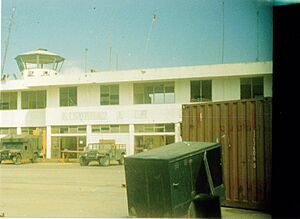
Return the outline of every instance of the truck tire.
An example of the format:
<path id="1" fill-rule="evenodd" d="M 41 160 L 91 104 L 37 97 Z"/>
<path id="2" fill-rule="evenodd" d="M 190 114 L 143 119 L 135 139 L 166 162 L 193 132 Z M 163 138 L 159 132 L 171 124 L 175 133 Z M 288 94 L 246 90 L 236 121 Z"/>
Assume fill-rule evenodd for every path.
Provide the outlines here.
<path id="1" fill-rule="evenodd" d="M 17 165 L 21 164 L 21 155 L 17 154 L 19 155 L 16 155 L 13 159 L 14 164 Z"/>
<path id="2" fill-rule="evenodd" d="M 124 165 L 124 155 L 122 153 L 120 160 L 118 160 L 118 161 L 120 165 Z"/>
<path id="3" fill-rule="evenodd" d="M 109 166 L 110 162 L 110 158 L 107 154 L 106 156 L 100 158 L 99 160 L 99 164 L 102 166 Z"/>
<path id="4" fill-rule="evenodd" d="M 37 163 L 38 157 L 39 156 L 35 153 L 34 153 L 32 158 L 31 161 L 33 163 Z"/>
<path id="5" fill-rule="evenodd" d="M 87 166 L 88 164 L 89 163 L 85 160 L 86 159 L 81 157 L 80 160 L 80 165 L 83 166 Z"/>

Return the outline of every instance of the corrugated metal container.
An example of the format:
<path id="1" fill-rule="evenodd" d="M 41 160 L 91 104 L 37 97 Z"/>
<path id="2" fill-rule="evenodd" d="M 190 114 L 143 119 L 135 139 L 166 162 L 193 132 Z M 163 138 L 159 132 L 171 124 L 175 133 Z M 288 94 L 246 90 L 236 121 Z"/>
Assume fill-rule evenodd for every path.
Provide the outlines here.
<path id="1" fill-rule="evenodd" d="M 157 148 L 131 156 L 125 157 L 125 170 L 127 194 L 128 206 L 129 215 L 135 217 L 181 217 L 187 214 L 188 210 L 192 201 L 196 194 L 210 194 L 219 196 L 224 199 L 223 173 L 221 163 L 221 144 L 212 142 L 178 142 L 169 145 Z"/>
<path id="2" fill-rule="evenodd" d="M 271 201 L 271 184 L 272 150 L 272 98 L 268 98 L 261 100 L 232 101 L 196 104 L 187 104 L 182 106 L 182 137 L 184 141 L 210 141 L 222 143 L 225 194 L 226 199 L 222 204 L 226 206 L 263 210 L 269 209 Z"/>

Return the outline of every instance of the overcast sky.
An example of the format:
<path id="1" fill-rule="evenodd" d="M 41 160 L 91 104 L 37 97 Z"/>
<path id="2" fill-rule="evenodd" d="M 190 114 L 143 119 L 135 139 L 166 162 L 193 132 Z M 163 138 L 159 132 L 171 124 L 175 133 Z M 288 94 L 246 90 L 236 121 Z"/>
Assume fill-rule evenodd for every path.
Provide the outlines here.
<path id="1" fill-rule="evenodd" d="M 3 57 L 8 34 L 10 16 L 14 7 L 16 8 L 9 40 L 4 72 L 11 74 L 19 72 L 14 59 L 18 54 L 34 50 L 38 48 L 45 48 L 66 58 L 63 70 L 64 72 L 77 71 L 83 71 L 85 67 L 85 56 L 87 56 L 87 69 L 106 70 L 148 68 L 197 65 L 259 61 L 272 60 L 272 8 L 268 1 L 258 0 L 224 0 L 224 8 L 222 0 L 69 0 L 2 0 L 1 51 Z"/>

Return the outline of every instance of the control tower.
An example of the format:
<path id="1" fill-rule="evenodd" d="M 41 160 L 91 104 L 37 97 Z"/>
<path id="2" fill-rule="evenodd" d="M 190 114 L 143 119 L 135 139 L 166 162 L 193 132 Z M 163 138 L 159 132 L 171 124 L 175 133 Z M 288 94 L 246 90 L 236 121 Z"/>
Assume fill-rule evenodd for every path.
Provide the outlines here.
<path id="1" fill-rule="evenodd" d="M 17 63 L 19 69 L 21 73 L 21 76 L 24 80 L 25 78 L 38 77 L 49 76 L 58 75 L 61 68 L 65 59 L 59 55 L 54 53 L 49 52 L 45 49 L 38 48 L 37 50 L 18 55 L 15 59 Z"/>

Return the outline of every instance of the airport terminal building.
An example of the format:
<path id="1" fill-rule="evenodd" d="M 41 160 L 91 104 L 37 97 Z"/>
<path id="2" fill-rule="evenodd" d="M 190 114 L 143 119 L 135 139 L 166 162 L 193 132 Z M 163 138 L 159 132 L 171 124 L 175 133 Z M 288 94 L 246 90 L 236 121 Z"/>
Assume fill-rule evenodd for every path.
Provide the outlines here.
<path id="1" fill-rule="evenodd" d="M 15 57 L 21 73 L 21 78 L 16 80 L 8 80 L 2 77 L 0 89 L 0 136 L 11 134 L 32 133 L 35 129 L 45 134 L 45 157 L 49 159 L 61 159 L 61 150 L 73 150 L 80 151 L 89 143 L 113 139 L 116 143 L 125 144 L 128 155 L 141 151 L 161 146 L 181 140 L 182 104 L 260 98 L 272 96 L 272 62 L 256 62 L 175 67 L 98 72 L 87 72 L 80 74 L 60 74 L 59 71 L 65 59 L 61 56 L 43 49 L 32 51 Z"/>

